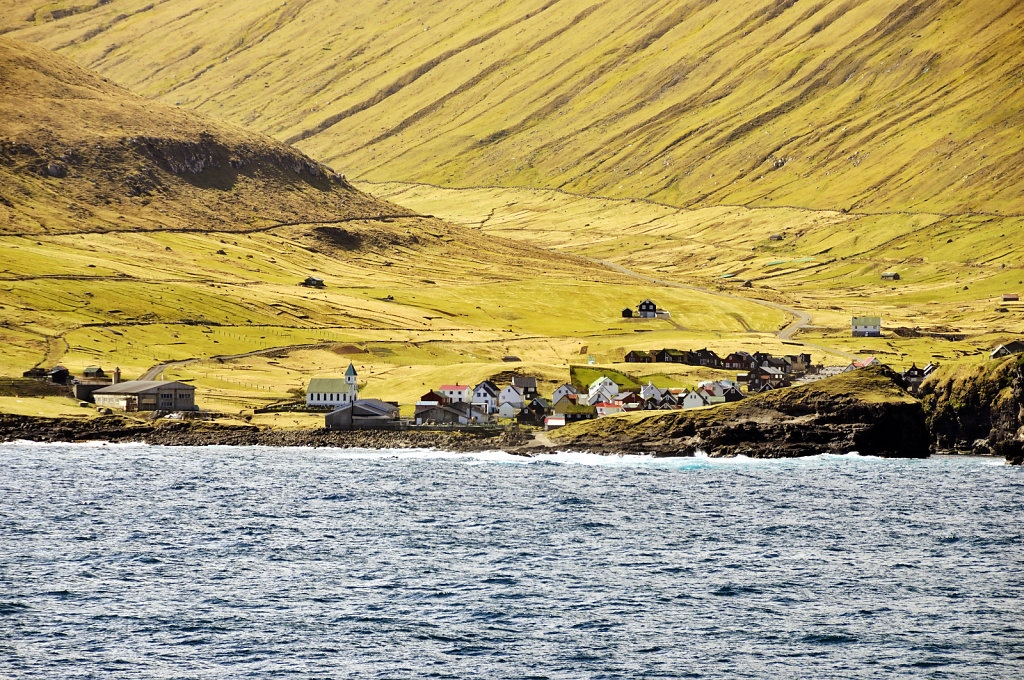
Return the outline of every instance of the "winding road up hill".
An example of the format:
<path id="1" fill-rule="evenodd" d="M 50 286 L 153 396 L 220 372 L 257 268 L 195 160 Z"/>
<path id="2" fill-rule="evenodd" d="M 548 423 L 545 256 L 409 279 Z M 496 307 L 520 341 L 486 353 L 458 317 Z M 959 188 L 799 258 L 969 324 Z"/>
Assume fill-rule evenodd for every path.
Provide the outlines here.
<path id="1" fill-rule="evenodd" d="M 359 168 L 363 179 L 420 181 L 451 186 L 494 185 L 561 188 L 585 194 L 649 198 L 677 205 L 795 206 L 865 212 L 1020 213 L 1024 188 L 1024 5 L 1016 0 L 654 0 L 642 3 L 611 0 L 451 0 L 413 3 L 382 0 L 340 4 L 333 0 L 237 0 L 209 4 L 202 0 L 0 0 L 0 31 L 53 48 L 139 92 L 254 127 L 339 167 Z"/>

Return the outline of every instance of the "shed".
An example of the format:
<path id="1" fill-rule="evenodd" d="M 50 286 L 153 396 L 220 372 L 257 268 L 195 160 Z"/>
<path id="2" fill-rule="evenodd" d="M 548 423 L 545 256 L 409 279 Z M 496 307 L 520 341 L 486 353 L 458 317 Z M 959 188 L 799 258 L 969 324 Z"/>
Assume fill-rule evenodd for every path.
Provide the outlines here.
<path id="1" fill-rule="evenodd" d="M 899 273 L 895 272 L 883 272 L 881 276 L 883 280 L 895 281 L 899 281 L 901 277 Z"/>
<path id="2" fill-rule="evenodd" d="M 93 366 L 85 368 L 82 375 L 86 378 L 102 378 L 106 375 L 104 371 L 101 367 Z"/>
<path id="3" fill-rule="evenodd" d="M 769 240 L 774 241 L 779 241 L 783 240 L 783 236 L 780 234 L 773 234 L 769 236 Z"/>
<path id="4" fill-rule="evenodd" d="M 1019 302 L 1020 300 L 1019 294 L 1015 293 L 1004 293 L 1002 296 L 1002 302 Z"/>
<path id="5" fill-rule="evenodd" d="M 622 318 L 633 318 L 634 313 L 632 308 L 627 307 L 622 310 L 621 314 Z"/>
<path id="6" fill-rule="evenodd" d="M 309 276 L 299 285 L 310 287 L 323 288 L 325 285 L 324 280 L 318 277 Z"/>

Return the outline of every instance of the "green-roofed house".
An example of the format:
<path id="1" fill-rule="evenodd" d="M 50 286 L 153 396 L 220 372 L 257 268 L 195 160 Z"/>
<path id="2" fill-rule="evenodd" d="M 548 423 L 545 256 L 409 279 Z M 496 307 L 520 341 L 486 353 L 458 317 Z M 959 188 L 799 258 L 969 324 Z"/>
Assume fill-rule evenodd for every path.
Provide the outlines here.
<path id="1" fill-rule="evenodd" d="M 306 407 L 338 407 L 354 403 L 358 400 L 357 374 L 354 366 L 351 362 L 343 378 L 325 377 L 317 377 L 311 379 L 306 391 Z"/>
<path id="2" fill-rule="evenodd" d="M 881 337 L 881 318 L 877 316 L 862 316 L 851 318 L 852 337 Z"/>

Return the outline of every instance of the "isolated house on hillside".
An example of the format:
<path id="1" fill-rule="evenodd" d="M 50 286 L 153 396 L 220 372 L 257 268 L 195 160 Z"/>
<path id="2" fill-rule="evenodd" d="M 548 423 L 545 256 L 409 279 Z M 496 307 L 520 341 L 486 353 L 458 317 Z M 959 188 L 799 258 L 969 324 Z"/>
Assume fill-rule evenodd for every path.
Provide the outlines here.
<path id="1" fill-rule="evenodd" d="M 1002 296 L 1002 302 L 1019 302 L 1020 298 L 1019 294 L 1015 293 L 1004 293 Z"/>
<path id="2" fill-rule="evenodd" d="M 881 337 L 881 317 L 874 316 L 851 317 L 852 337 Z"/>
<path id="3" fill-rule="evenodd" d="M 895 272 L 883 272 L 881 276 L 882 280 L 893 281 L 899 281 L 901 277 L 899 273 Z"/>
<path id="4" fill-rule="evenodd" d="M 637 316 L 641 318 L 656 318 L 658 309 L 656 304 L 649 299 L 646 299 L 637 306 Z"/>
<path id="5" fill-rule="evenodd" d="M 116 409 L 128 412 L 149 411 L 195 411 L 195 387 L 178 381 L 123 381 L 122 382 L 98 389 L 92 392 L 94 401 L 98 406 Z"/>

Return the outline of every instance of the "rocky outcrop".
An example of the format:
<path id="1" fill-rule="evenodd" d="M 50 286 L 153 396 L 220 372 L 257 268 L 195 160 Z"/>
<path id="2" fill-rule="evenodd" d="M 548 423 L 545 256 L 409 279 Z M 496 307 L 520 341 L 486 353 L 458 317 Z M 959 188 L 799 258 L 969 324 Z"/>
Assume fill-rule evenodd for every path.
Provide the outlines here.
<path id="1" fill-rule="evenodd" d="M 290 430 L 263 429 L 250 425 L 217 425 L 194 421 L 161 421 L 149 423 L 118 416 L 84 419 L 59 419 L 0 414 L 0 441 L 79 442 L 84 441 L 137 442 L 157 445 L 182 446 L 233 445 L 369 448 L 436 448 L 454 451 L 473 451 L 499 449 L 517 453 L 526 441 L 525 433 L 516 428 L 493 431 L 388 431 L 384 430 L 330 431 L 324 429 Z"/>
<path id="2" fill-rule="evenodd" d="M 929 439 L 922 405 L 902 388 L 898 376 L 886 367 L 871 367 L 805 385 L 760 395 L 738 402 L 700 410 L 645 413 L 606 418 L 574 424 L 550 435 L 557 446 L 608 452 L 652 453 L 659 456 L 690 456 L 701 450 L 711 456 L 743 455 L 762 458 L 787 458 L 829 453 L 843 454 L 854 451 L 874 456 L 920 458 L 929 456 Z"/>
<path id="3" fill-rule="evenodd" d="M 1012 356 L 975 365 L 956 365 L 940 368 L 921 388 L 922 400 L 925 408 L 934 449 L 938 451 L 957 451 L 977 454 L 1002 456 L 1011 464 L 1024 464 L 1024 357 Z"/>

